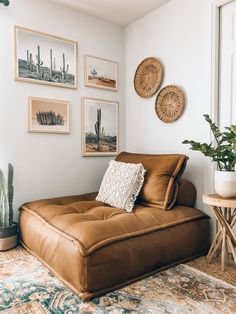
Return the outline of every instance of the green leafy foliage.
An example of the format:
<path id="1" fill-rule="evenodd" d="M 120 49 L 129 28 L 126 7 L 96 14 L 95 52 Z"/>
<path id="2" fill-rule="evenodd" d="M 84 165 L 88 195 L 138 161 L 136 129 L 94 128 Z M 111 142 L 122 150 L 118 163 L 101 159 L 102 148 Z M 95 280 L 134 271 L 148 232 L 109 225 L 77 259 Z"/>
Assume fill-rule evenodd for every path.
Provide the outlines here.
<path id="1" fill-rule="evenodd" d="M 203 116 L 208 123 L 213 134 L 215 139 L 215 145 L 211 144 L 197 142 L 192 140 L 186 140 L 181 143 L 191 145 L 190 149 L 197 151 L 199 151 L 206 156 L 211 158 L 211 160 L 218 163 L 219 170 L 224 171 L 234 171 L 236 163 L 236 125 L 232 125 L 229 127 L 225 127 L 225 131 L 221 132 L 214 122 L 210 119 L 209 115 L 205 114 Z"/>

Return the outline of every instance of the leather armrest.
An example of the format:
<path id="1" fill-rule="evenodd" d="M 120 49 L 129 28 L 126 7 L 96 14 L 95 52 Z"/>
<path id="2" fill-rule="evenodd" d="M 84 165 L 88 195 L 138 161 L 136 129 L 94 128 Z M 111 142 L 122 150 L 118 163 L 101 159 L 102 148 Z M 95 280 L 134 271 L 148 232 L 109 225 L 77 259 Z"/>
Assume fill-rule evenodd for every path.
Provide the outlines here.
<path id="1" fill-rule="evenodd" d="M 179 186 L 178 193 L 175 205 L 181 205 L 185 206 L 194 207 L 196 199 L 196 189 L 192 182 L 189 181 L 184 179 L 181 179 L 179 183 Z"/>
<path id="2" fill-rule="evenodd" d="M 28 207 L 29 208 L 33 210 L 34 210 L 45 205 L 55 204 L 60 205 L 66 205 L 74 202 L 85 201 L 90 201 L 95 200 L 96 196 L 97 196 L 98 192 L 90 192 L 92 193 L 81 194 L 83 195 L 67 196 L 61 197 L 48 199 L 44 199 L 31 202 L 28 202 L 22 205 L 19 209 L 20 210 L 21 210 Z"/>
<path id="3" fill-rule="evenodd" d="M 75 195 L 76 201 L 90 201 L 95 200 L 96 196 L 97 196 L 98 192 L 90 192 L 88 193 L 83 194 L 76 196 Z"/>

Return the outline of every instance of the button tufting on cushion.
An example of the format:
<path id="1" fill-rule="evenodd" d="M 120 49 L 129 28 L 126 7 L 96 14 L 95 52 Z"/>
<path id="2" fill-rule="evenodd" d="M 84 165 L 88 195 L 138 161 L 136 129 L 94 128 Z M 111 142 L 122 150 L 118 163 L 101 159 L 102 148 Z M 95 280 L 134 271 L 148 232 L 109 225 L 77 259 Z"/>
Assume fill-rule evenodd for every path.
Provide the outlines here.
<path id="1" fill-rule="evenodd" d="M 169 226 L 179 224 L 186 221 L 198 219 L 206 215 L 197 209 L 182 206 L 176 207 L 174 211 L 164 211 L 160 209 L 148 207 L 140 204 L 136 204 L 132 213 L 127 213 L 122 209 L 114 208 L 97 201 L 84 201 L 63 205 L 55 205 L 51 204 L 51 200 L 48 200 L 48 206 L 44 200 L 43 206 L 38 206 L 35 203 L 34 210 L 31 209 L 30 204 L 25 204 L 23 209 L 37 215 L 47 222 L 53 227 L 68 234 L 72 238 L 82 244 L 81 248 L 81 253 L 85 255 L 89 254 L 103 245 L 125 238 L 151 232 L 155 230 L 166 228 Z M 59 199 L 59 203 L 62 203 Z"/>

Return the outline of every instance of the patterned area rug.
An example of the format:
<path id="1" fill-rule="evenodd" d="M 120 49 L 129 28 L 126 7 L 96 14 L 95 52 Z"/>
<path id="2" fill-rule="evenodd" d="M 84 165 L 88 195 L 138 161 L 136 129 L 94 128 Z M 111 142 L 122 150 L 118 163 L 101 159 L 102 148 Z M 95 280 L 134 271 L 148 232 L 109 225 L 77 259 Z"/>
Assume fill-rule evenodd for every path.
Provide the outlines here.
<path id="1" fill-rule="evenodd" d="M 182 264 L 164 271 L 132 284 L 122 289 L 109 293 L 102 297 L 96 298 L 89 302 L 83 302 L 67 288 L 41 264 L 38 260 L 28 253 L 24 254 L 19 250 L 13 258 L 7 259 L 6 257 L 8 253 L 0 253 L 0 255 L 6 255 L 0 259 L 0 313 L 16 314 L 36 314 L 47 313 L 64 314 L 81 313 L 85 314 L 96 313 L 101 314 L 105 313 L 118 314 L 134 313 L 157 314 L 167 313 L 171 314 L 175 313 L 182 314 L 218 314 L 222 313 L 226 314 L 236 313 L 236 288 L 232 285 L 201 272 L 187 265 Z"/>

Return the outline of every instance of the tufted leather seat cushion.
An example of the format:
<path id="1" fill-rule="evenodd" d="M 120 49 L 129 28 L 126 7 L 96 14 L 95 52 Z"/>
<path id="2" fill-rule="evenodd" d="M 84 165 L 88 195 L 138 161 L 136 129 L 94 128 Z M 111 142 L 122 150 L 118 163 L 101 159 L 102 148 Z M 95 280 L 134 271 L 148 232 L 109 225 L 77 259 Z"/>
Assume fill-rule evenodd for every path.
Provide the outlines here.
<path id="1" fill-rule="evenodd" d="M 157 270 L 167 265 L 201 254 L 207 250 L 209 245 L 209 226 L 208 217 L 202 212 L 194 208 L 182 205 L 174 207 L 173 211 L 167 211 L 140 204 L 136 204 L 132 213 L 127 213 L 121 209 L 111 207 L 100 202 L 95 201 L 96 193 L 86 194 L 87 195 L 57 198 L 26 203 L 22 206 L 20 218 L 21 240 L 24 246 L 40 259 L 64 282 L 83 299 L 87 299 L 118 287 Z"/>
<path id="2" fill-rule="evenodd" d="M 177 206 L 174 211 L 170 211 L 166 213 L 160 210 L 140 205 L 135 205 L 133 213 L 128 214 L 122 209 L 114 208 L 96 201 L 79 201 L 79 202 L 69 203 L 65 205 L 58 203 L 40 206 L 40 202 L 30 203 L 24 206 L 24 210 L 38 218 L 44 220 L 48 225 L 65 234 L 78 244 L 78 249 L 83 256 L 86 256 L 105 245 L 118 241 L 143 234 L 166 228 L 205 217 L 204 213 L 196 209 L 182 206 Z M 70 202 L 70 198 L 65 199 Z"/>

